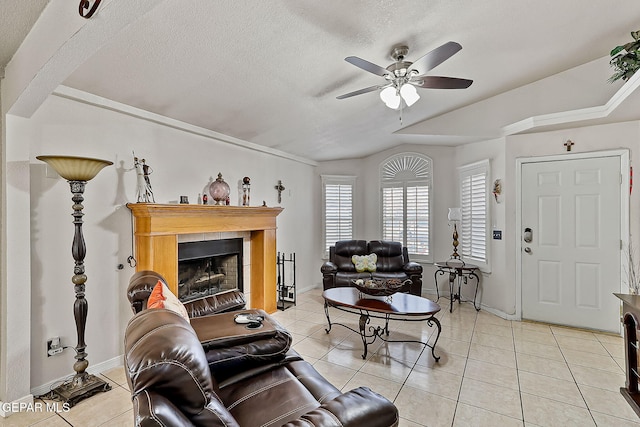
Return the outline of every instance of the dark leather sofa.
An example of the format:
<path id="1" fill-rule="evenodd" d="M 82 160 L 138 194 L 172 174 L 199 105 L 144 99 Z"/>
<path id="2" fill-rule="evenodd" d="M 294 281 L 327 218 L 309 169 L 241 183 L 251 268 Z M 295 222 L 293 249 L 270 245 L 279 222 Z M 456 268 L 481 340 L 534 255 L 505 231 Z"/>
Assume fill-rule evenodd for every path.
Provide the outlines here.
<path id="1" fill-rule="evenodd" d="M 362 387 L 343 393 L 328 382 L 290 347 L 291 335 L 266 313 L 256 310 L 243 310 L 244 296 L 239 291 L 231 291 L 186 303 L 191 323 L 172 311 L 165 309 L 146 309 L 146 299 L 160 276 L 152 272 L 138 272 L 130 281 L 128 296 L 135 314 L 127 326 L 125 337 L 125 370 L 132 396 L 136 426 L 360 426 L 398 426 L 398 411 L 391 402 L 367 388 Z M 263 315 L 265 319 L 261 328 L 252 331 L 232 321 L 236 314 L 247 312 Z"/>
<path id="2" fill-rule="evenodd" d="M 404 281 L 409 279 L 410 283 L 403 287 L 400 291 L 420 296 L 422 289 L 422 276 L 423 268 L 419 263 L 409 261 L 408 250 L 399 242 L 376 240 L 368 242 L 364 240 L 346 240 L 336 242 L 335 246 L 330 246 L 329 260 L 320 267 L 323 275 L 323 289 L 353 286 L 352 280 L 361 279 L 398 279 Z M 352 255 L 368 255 L 373 253 L 377 254 L 376 272 L 357 272 L 352 260 Z"/>

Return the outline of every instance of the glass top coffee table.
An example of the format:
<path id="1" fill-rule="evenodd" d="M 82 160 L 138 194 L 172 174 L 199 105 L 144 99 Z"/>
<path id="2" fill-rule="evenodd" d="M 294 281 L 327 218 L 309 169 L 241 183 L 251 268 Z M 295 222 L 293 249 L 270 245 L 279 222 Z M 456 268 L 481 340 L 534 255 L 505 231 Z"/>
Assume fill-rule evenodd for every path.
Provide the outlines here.
<path id="1" fill-rule="evenodd" d="M 435 347 L 441 332 L 441 324 L 435 316 L 441 309 L 438 304 L 428 299 L 405 293 L 396 293 L 390 296 L 373 296 L 361 293 L 358 289 L 349 287 L 339 287 L 325 290 L 323 296 L 325 303 L 325 312 L 328 323 L 326 334 L 330 332 L 333 324 L 339 325 L 360 334 L 364 347 L 363 360 L 367 355 L 367 346 L 379 338 L 386 342 L 412 342 L 419 343 L 431 348 L 432 355 L 437 362 L 441 358 L 435 355 Z M 388 340 L 389 332 L 389 320 L 406 321 L 426 321 L 429 327 L 435 325 L 437 329 L 437 334 L 433 344 L 416 340 Z M 344 324 L 330 322 L 329 307 L 333 307 L 339 310 L 360 315 L 359 324 L 359 330 L 355 330 Z M 371 326 L 366 330 L 371 318 L 385 319 L 385 326 Z"/>

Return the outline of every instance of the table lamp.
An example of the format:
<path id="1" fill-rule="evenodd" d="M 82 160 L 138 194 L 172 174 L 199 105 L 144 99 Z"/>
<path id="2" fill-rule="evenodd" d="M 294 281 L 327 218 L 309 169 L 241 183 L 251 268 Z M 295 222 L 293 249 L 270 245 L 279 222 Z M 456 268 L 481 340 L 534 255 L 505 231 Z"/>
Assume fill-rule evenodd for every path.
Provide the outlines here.
<path id="1" fill-rule="evenodd" d="M 453 240 L 452 244 L 454 249 L 451 258 L 454 259 L 461 259 L 457 251 L 457 248 L 459 244 L 458 239 L 459 236 L 457 230 L 457 222 L 462 221 L 462 210 L 459 206 L 454 208 L 449 208 L 448 213 L 448 220 L 453 223 L 453 234 L 452 236 Z"/>

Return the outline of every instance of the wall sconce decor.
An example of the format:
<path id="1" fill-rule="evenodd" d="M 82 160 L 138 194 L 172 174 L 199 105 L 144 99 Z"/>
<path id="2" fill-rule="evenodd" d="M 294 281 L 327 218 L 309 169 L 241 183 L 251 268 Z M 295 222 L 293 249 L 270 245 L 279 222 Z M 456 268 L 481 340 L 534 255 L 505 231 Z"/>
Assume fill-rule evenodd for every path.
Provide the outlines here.
<path id="1" fill-rule="evenodd" d="M 88 19 L 92 17 L 96 11 L 101 1 L 102 0 L 93 0 L 93 5 L 91 5 L 91 1 L 87 0 L 81 0 L 79 4 L 79 13 L 82 18 Z"/>
<path id="2" fill-rule="evenodd" d="M 75 261 L 74 273 L 72 280 L 76 296 L 73 308 L 77 334 L 77 344 L 75 348 L 76 353 L 73 368 L 76 373 L 73 378 L 52 389 L 47 396 L 64 402 L 72 406 L 76 403 L 97 393 L 110 390 L 111 386 L 101 379 L 86 372 L 89 362 L 86 358 L 85 330 L 88 308 L 88 304 L 85 295 L 85 284 L 87 277 L 85 273 L 84 260 L 86 252 L 86 247 L 82 231 L 83 217 L 83 195 L 86 182 L 92 180 L 104 167 L 114 164 L 110 161 L 82 157 L 62 156 L 37 156 L 36 158 L 48 164 L 63 178 L 67 180 L 70 185 L 73 204 L 73 222 L 75 230 L 72 246 L 72 255 Z"/>
<path id="3" fill-rule="evenodd" d="M 493 188 L 492 193 L 493 193 L 496 203 L 500 203 L 499 196 L 501 195 L 502 191 L 502 184 L 501 179 L 497 179 L 494 181 Z"/>
<path id="4" fill-rule="evenodd" d="M 453 208 L 449 208 L 448 215 L 448 220 L 453 223 L 453 234 L 452 236 L 453 242 L 452 242 L 454 250 L 450 258 L 453 259 L 461 259 L 457 251 L 457 248 L 459 244 L 458 238 L 459 236 L 457 230 L 457 222 L 462 221 L 462 208 L 458 207 Z"/>

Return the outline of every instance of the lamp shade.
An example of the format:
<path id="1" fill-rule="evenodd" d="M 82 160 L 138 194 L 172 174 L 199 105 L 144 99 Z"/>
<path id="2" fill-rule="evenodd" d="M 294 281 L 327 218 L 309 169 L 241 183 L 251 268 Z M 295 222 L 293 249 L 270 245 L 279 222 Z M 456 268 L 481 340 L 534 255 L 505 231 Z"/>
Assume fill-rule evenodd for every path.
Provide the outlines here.
<path id="1" fill-rule="evenodd" d="M 48 164 L 63 178 L 69 181 L 88 181 L 95 177 L 99 171 L 105 167 L 113 164 L 113 162 L 105 160 L 84 157 L 66 156 L 46 155 L 44 156 L 36 156 L 36 158 Z"/>
<path id="2" fill-rule="evenodd" d="M 451 221 L 461 221 L 462 219 L 462 210 L 459 206 L 454 208 L 449 208 L 448 213 L 448 220 Z"/>
<path id="3" fill-rule="evenodd" d="M 394 109 L 398 109 L 400 105 L 401 99 L 397 92 L 396 87 L 391 86 L 384 89 L 380 92 L 380 96 L 381 100 L 385 103 L 388 108 Z"/>
<path id="4" fill-rule="evenodd" d="M 406 83 L 401 86 L 400 90 L 400 94 L 408 107 L 412 106 L 420 97 L 417 92 L 416 87 L 411 84 Z"/>

